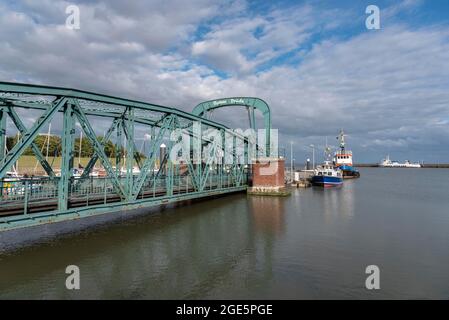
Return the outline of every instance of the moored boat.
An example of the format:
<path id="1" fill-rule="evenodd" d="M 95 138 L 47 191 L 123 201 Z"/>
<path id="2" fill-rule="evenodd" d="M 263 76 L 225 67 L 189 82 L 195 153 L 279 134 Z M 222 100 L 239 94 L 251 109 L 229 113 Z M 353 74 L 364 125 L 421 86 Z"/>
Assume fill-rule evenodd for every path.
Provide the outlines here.
<path id="1" fill-rule="evenodd" d="M 314 175 L 312 177 L 312 184 L 316 186 L 328 187 L 332 187 L 339 186 L 343 184 L 343 175 L 340 169 L 334 167 L 330 161 L 325 161 L 323 165 L 318 166 L 314 171 Z"/>
<path id="2" fill-rule="evenodd" d="M 335 166 L 341 170 L 343 174 L 343 178 L 347 179 L 352 178 L 359 178 L 360 174 L 358 170 L 354 168 L 353 163 L 353 156 L 352 151 L 346 150 L 345 145 L 345 135 L 342 129 L 337 139 L 339 140 L 339 150 L 335 152 L 334 162 Z"/>

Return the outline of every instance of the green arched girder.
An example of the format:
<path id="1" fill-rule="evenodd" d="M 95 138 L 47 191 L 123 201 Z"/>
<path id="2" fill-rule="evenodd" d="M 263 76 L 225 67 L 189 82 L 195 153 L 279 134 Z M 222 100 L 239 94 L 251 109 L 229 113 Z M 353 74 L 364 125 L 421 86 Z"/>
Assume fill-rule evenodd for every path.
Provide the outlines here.
<path id="1" fill-rule="evenodd" d="M 245 106 L 253 109 L 252 115 L 252 119 L 253 119 L 250 123 L 252 129 L 256 129 L 255 124 L 254 111 L 255 109 L 259 110 L 262 114 L 264 119 L 264 126 L 266 130 L 266 144 L 265 148 L 267 157 L 271 156 L 270 155 L 270 140 L 271 118 L 271 114 L 269 105 L 263 100 L 258 98 L 250 97 L 234 97 L 230 98 L 225 98 L 207 101 L 201 103 L 194 107 L 191 113 L 197 116 L 204 117 L 209 111 L 220 108 L 224 107 L 239 106 Z"/>

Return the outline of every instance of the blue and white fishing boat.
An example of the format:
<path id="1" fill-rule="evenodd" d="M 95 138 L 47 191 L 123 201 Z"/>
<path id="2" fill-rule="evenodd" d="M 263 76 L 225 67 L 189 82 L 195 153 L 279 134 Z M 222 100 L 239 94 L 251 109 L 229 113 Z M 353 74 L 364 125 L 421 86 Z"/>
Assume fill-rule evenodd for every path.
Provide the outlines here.
<path id="1" fill-rule="evenodd" d="M 312 177 L 312 184 L 317 186 L 328 187 L 332 187 L 339 186 L 343 184 L 343 175 L 341 169 L 335 168 L 333 164 L 329 161 L 325 161 L 323 165 L 318 166 L 314 171 L 314 175 Z"/>

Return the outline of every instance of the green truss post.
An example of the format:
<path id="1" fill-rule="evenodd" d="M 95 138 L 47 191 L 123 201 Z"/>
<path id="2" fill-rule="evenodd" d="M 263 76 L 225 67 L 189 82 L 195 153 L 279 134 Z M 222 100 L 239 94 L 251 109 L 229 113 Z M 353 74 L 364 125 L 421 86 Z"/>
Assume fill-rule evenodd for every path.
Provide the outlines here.
<path id="1" fill-rule="evenodd" d="M 130 133 L 129 135 L 130 128 L 128 128 L 128 122 L 130 121 L 129 118 L 126 118 L 126 121 L 123 121 L 122 124 L 124 124 L 123 127 L 123 131 L 127 140 L 127 142 L 130 142 L 134 151 L 134 155 L 133 156 L 139 169 L 141 169 L 141 159 L 140 154 L 137 150 L 139 149 L 136 146 L 134 139 L 134 132 L 131 137 Z M 133 127 L 135 122 L 134 119 L 135 119 L 133 115 Z"/>
<path id="2" fill-rule="evenodd" d="M 170 156 L 174 142 L 170 140 L 167 144 L 166 153 L 166 165 L 167 169 L 166 174 L 166 187 L 168 197 L 173 195 L 174 181 L 174 164 Z M 174 116 L 173 117 L 173 122 L 172 120 L 170 126 L 169 130 L 172 131 L 176 128 L 178 123 L 178 119 Z"/>
<path id="3" fill-rule="evenodd" d="M 75 130 L 74 125 L 74 115 L 73 106 L 71 100 L 64 106 L 63 121 L 62 147 L 61 174 L 58 187 L 58 211 L 66 211 L 68 208 L 68 204 L 70 195 L 69 192 L 71 184 L 73 161 L 73 146 Z"/>
<path id="4" fill-rule="evenodd" d="M 198 187 L 198 191 L 203 191 L 202 186 L 202 174 L 203 170 L 202 169 L 203 163 L 203 159 L 202 154 L 203 154 L 202 133 L 202 126 L 203 126 L 202 122 L 197 122 L 198 126 L 195 139 L 194 142 L 196 148 L 197 148 L 199 155 L 196 156 L 198 156 L 196 167 L 197 165 L 197 172 L 196 172 Z"/>
<path id="5" fill-rule="evenodd" d="M 0 107 L 0 161 L 2 161 L 5 155 L 5 151 L 6 151 L 5 147 L 6 143 L 6 122 L 7 114 L 4 109 L 4 107 Z"/>
<path id="6" fill-rule="evenodd" d="M 116 170 L 116 175 L 119 176 L 121 175 L 121 170 L 122 150 L 122 127 L 123 121 L 120 121 L 117 126 L 116 136 L 115 153 L 116 158 L 115 161 Z"/>
<path id="7" fill-rule="evenodd" d="M 130 200 L 132 199 L 133 185 L 133 169 L 134 151 L 135 153 L 134 146 L 134 112 L 132 108 L 128 108 L 128 115 L 127 119 L 123 121 L 125 125 L 122 127 L 126 128 L 127 133 L 126 137 L 127 141 L 126 162 L 126 168 L 127 172 L 126 179 L 126 183 L 127 199 Z"/>

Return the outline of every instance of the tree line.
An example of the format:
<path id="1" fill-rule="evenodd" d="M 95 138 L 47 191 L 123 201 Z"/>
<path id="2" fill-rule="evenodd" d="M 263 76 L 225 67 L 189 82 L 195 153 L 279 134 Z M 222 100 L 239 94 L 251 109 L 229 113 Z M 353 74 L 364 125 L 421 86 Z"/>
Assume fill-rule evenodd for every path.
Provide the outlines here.
<path id="1" fill-rule="evenodd" d="M 62 141 L 61 137 L 57 136 L 50 136 L 49 140 L 47 136 L 42 135 L 35 137 L 34 142 L 45 156 L 47 153 L 47 139 L 48 141 L 48 157 L 54 157 L 61 156 L 62 148 Z M 116 156 L 118 151 L 122 155 L 127 153 L 123 147 L 116 148 L 116 145 L 109 139 L 104 145 L 104 151 L 107 157 L 111 158 Z M 92 145 L 88 139 L 84 138 L 81 143 L 81 157 L 90 157 L 94 154 L 94 150 Z M 11 150 L 17 143 L 20 136 L 17 135 L 13 136 L 8 136 L 6 140 L 6 146 L 8 150 Z M 78 157 L 80 148 L 80 138 L 74 138 L 74 156 Z M 34 154 L 30 146 L 24 151 L 23 155 L 34 155 Z M 97 139 L 101 142 L 103 141 L 104 137 L 98 135 Z M 141 154 L 139 155 L 142 157 L 145 155 Z"/>

